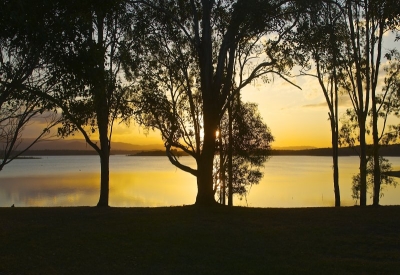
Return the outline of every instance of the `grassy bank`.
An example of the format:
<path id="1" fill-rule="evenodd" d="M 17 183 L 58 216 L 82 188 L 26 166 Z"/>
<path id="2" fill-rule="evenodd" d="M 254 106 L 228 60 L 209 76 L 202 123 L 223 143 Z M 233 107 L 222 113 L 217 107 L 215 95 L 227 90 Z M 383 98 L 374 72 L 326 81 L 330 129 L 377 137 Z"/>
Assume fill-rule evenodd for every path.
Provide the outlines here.
<path id="1" fill-rule="evenodd" d="M 400 207 L 373 207 L 281 209 L 228 208 L 202 209 L 191 206 L 164 208 L 117 208 L 101 209 L 85 207 L 69 208 L 0 208 L 0 274 L 208 274 L 392 274 L 400 271 Z"/>

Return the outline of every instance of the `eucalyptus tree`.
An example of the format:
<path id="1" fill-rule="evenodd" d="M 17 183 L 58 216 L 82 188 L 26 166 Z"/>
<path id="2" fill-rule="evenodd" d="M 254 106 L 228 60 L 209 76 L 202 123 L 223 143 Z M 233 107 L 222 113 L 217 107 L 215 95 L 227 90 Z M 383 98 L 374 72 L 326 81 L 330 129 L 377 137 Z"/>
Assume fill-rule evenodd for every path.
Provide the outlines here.
<path id="1" fill-rule="evenodd" d="M 379 153 L 379 147 L 384 146 L 397 141 L 399 137 L 399 133 L 400 125 L 389 125 L 389 117 L 394 116 L 399 117 L 400 109 L 400 53 L 396 50 L 391 50 L 386 55 L 388 62 L 383 68 L 383 70 L 386 74 L 383 83 L 381 93 L 376 94 L 373 102 L 374 106 L 370 112 L 372 119 L 371 123 L 373 127 L 373 138 L 374 142 L 373 151 L 373 157 L 370 161 L 372 164 L 373 169 L 371 174 L 373 190 L 373 205 L 378 206 L 381 196 L 382 184 L 389 185 L 396 185 L 396 181 L 389 178 L 385 173 L 391 170 L 391 166 L 386 159 L 382 158 Z"/>
<path id="2" fill-rule="evenodd" d="M 127 99 L 130 90 L 121 71 L 121 63 L 123 50 L 129 43 L 126 35 L 127 29 L 131 27 L 134 16 L 134 7 L 123 0 L 103 1 L 72 1 L 60 1 L 54 16 L 58 19 L 55 28 L 55 35 L 51 42 L 54 47 L 47 52 L 48 72 L 51 76 L 53 88 L 49 93 L 39 93 L 41 97 L 56 105 L 62 111 L 63 123 L 57 132 L 61 136 L 74 135 L 75 132 L 80 132 L 84 137 L 86 141 L 98 154 L 100 158 L 101 173 L 100 186 L 100 197 L 97 206 L 109 206 L 109 159 L 113 125 L 117 122 L 123 120 L 123 116 L 129 114 Z M 97 134 L 99 143 L 97 143 L 95 134 Z"/>
<path id="3" fill-rule="evenodd" d="M 329 110 L 328 114 L 330 123 L 331 133 L 334 190 L 335 200 L 335 206 L 340 207 L 340 201 L 339 171 L 338 158 L 339 136 L 339 110 L 340 84 L 346 76 L 343 72 L 343 67 L 346 61 L 345 47 L 348 36 L 347 28 L 339 2 L 321 2 L 315 2 L 309 6 L 308 11 L 302 15 L 298 26 L 292 37 L 293 43 L 300 54 L 299 64 L 302 66 L 301 75 L 311 76 L 316 78 L 320 86 L 326 101 Z"/>
<path id="4" fill-rule="evenodd" d="M 7 164 L 27 150 L 36 142 L 42 138 L 48 136 L 50 128 L 57 124 L 58 119 L 52 106 L 30 92 L 31 89 L 39 89 L 43 91 L 47 89 L 45 83 L 48 79 L 44 73 L 45 69 L 43 50 L 47 45 L 48 32 L 44 31 L 51 22 L 45 18 L 51 15 L 51 9 L 42 1 L 10 1 L 2 0 L 0 4 L 0 55 L 0 140 L 1 152 L 0 171 Z M 26 147 L 20 147 L 22 135 L 26 126 L 41 117 L 47 124 Z"/>
<path id="5" fill-rule="evenodd" d="M 346 0 L 343 6 L 349 35 L 349 39 L 346 45 L 346 53 L 350 60 L 345 67 L 346 81 L 342 82 L 342 86 L 348 93 L 352 102 L 358 124 L 359 131 L 360 155 L 360 206 L 366 206 L 367 178 L 367 158 L 366 133 L 366 122 L 369 110 L 369 104 L 371 103 L 374 166 L 374 177 L 377 194 L 372 203 L 377 206 L 379 202 L 379 183 L 380 179 L 379 158 L 379 142 L 377 89 L 379 82 L 379 77 L 381 72 L 380 68 L 383 56 L 383 37 L 385 33 L 396 28 L 394 26 L 398 20 L 398 6 L 393 0 L 364 0 L 360 1 Z"/>
<path id="6" fill-rule="evenodd" d="M 378 206 L 379 204 L 381 186 L 381 157 L 379 153 L 380 141 L 382 137 L 381 132 L 385 131 L 379 129 L 378 122 L 380 115 L 380 107 L 385 100 L 387 93 L 384 93 L 380 98 L 377 92 L 379 81 L 379 77 L 382 73 L 380 71 L 380 65 L 382 61 L 383 49 L 383 38 L 385 34 L 390 31 L 395 30 L 398 32 L 398 27 L 400 27 L 400 23 L 398 19 L 400 16 L 399 6 L 397 1 L 387 0 L 382 0 L 380 1 L 371 1 L 367 3 L 368 5 L 366 11 L 366 24 L 370 23 L 370 28 L 367 39 L 370 44 L 370 61 L 371 59 L 370 72 L 366 72 L 366 80 L 371 82 L 372 108 L 372 124 L 374 169 L 374 182 L 373 205 Z M 384 55 L 391 60 L 393 51 Z M 389 77 L 391 77 L 389 72 Z"/>
<path id="7" fill-rule="evenodd" d="M 179 168 L 197 177 L 197 190 L 196 205 L 216 205 L 213 187 L 213 163 L 216 147 L 216 133 L 221 119 L 236 93 L 259 76 L 272 71 L 279 73 L 283 70 L 279 65 L 284 54 L 276 50 L 281 42 L 282 34 L 293 25 L 295 9 L 295 4 L 289 1 L 259 1 L 255 0 L 221 1 L 192 0 L 188 1 L 138 1 L 143 3 L 141 13 L 149 20 L 146 38 L 141 45 L 144 61 L 149 66 L 139 67 L 140 78 L 135 105 L 139 106 L 137 120 L 146 127 L 160 130 L 170 162 Z M 264 36 L 262 53 L 252 55 L 254 63 L 246 67 L 249 73 L 236 86 L 232 93 L 236 55 L 239 45 L 259 38 Z M 183 150 L 196 160 L 196 167 L 190 167 L 184 164 L 174 155 L 172 148 Z"/>
<path id="8" fill-rule="evenodd" d="M 386 75 L 381 85 L 382 91 L 376 95 L 375 101 L 376 109 L 376 113 L 371 109 L 368 114 L 370 121 L 366 128 L 366 133 L 370 135 L 375 115 L 378 122 L 378 146 L 384 146 L 396 142 L 400 134 L 400 125 L 396 125 L 390 124 L 389 117 L 399 117 L 400 109 L 399 90 L 400 92 L 400 56 L 397 50 L 392 50 L 386 55 L 389 60 L 387 64 L 382 68 Z M 396 182 L 392 180 L 385 174 L 391 170 L 391 166 L 386 159 L 379 155 L 379 176 L 376 176 L 375 171 L 376 160 L 374 156 L 377 147 L 374 143 L 367 152 L 367 193 L 369 188 L 373 189 L 371 198 L 375 201 L 373 205 L 378 205 L 381 197 L 382 184 L 387 185 L 396 185 Z M 340 138 L 346 144 L 354 148 L 357 140 L 359 139 L 358 134 L 358 125 L 357 116 L 354 110 L 348 109 L 345 117 L 342 121 L 342 125 L 340 133 Z M 359 173 L 353 179 L 353 198 L 360 199 L 360 186 L 361 178 Z"/>

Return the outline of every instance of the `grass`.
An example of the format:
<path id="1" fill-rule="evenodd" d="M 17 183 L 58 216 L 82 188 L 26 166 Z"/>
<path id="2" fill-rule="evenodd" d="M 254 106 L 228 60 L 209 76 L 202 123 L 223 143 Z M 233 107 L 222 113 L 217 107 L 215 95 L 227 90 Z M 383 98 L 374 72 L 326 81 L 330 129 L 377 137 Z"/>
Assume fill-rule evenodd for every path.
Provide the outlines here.
<path id="1" fill-rule="evenodd" d="M 0 275 L 9 274 L 219 274 L 392 274 L 400 270 L 400 207 L 396 206 L 373 208 L 369 207 L 277 209 L 246 208 L 234 207 L 200 208 L 192 206 L 164 208 L 113 208 L 101 209 L 88 207 L 54 208 L 0 208 Z"/>

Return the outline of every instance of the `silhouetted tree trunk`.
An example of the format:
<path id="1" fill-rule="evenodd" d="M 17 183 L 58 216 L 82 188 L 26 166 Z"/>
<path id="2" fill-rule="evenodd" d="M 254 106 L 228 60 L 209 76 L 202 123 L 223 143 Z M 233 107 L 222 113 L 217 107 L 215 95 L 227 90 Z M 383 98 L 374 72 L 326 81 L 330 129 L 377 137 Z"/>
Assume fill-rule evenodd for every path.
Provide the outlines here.
<path id="1" fill-rule="evenodd" d="M 233 206 L 233 126 L 233 119 L 232 108 L 233 102 L 230 102 L 228 108 L 228 143 L 229 141 L 228 148 L 228 175 L 229 179 L 228 184 L 228 206 Z"/>
<path id="2" fill-rule="evenodd" d="M 214 197 L 213 182 L 213 163 L 215 151 L 215 137 L 217 129 L 217 123 L 219 123 L 218 119 L 213 115 L 211 109 L 207 116 L 207 112 L 204 113 L 204 138 L 203 149 L 199 159 L 197 163 L 198 168 L 197 181 L 198 192 L 196 198 L 195 205 L 210 206 L 217 204 Z"/>
<path id="3" fill-rule="evenodd" d="M 220 181 L 220 201 L 222 205 L 225 205 L 226 203 L 226 197 L 225 178 L 225 174 L 224 155 L 223 144 L 222 139 L 223 141 L 222 132 L 222 128 L 220 123 L 219 132 L 219 151 L 220 161 L 219 159 L 220 165 L 219 177 Z"/>
<path id="4" fill-rule="evenodd" d="M 367 178 L 366 180 L 367 172 L 367 148 L 365 135 L 366 129 L 365 117 L 364 119 L 363 116 L 359 120 L 359 126 L 360 148 L 360 200 L 360 206 L 366 206 L 367 183 Z"/>
<path id="5" fill-rule="evenodd" d="M 341 203 L 340 191 L 339 182 L 339 175 L 338 154 L 338 126 L 337 121 L 331 121 L 332 139 L 332 146 L 333 152 L 332 156 L 333 164 L 333 177 L 334 185 L 335 203 L 335 207 L 340 207 Z"/>

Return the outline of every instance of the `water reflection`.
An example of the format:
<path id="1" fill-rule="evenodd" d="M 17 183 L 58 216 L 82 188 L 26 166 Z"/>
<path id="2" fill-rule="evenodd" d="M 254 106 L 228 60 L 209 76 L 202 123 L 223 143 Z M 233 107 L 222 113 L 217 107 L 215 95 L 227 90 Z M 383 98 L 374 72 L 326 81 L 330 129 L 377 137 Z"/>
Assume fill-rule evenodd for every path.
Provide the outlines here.
<path id="1" fill-rule="evenodd" d="M 196 196 L 196 186 L 194 183 L 194 177 L 181 171 L 178 173 L 174 171 L 154 172 L 115 173 L 111 174 L 110 179 L 110 205 L 123 207 L 134 206 L 167 206 L 176 205 L 193 204 Z"/>
<path id="2" fill-rule="evenodd" d="M 13 204 L 17 206 L 67 206 L 96 205 L 99 197 L 99 186 L 100 178 L 98 174 L 92 173 L 79 173 L 61 177 L 49 176 L 43 176 L 7 178 L 1 178 L 0 195 L 1 206 L 9 206 Z M 150 174 L 145 172 L 137 172 L 133 173 L 110 173 L 110 205 L 121 207 L 143 207 L 166 206 L 181 204 L 193 204 L 196 194 L 196 188 L 192 183 L 184 184 L 176 178 L 176 173 L 170 173 L 154 172 Z"/>
<path id="3" fill-rule="evenodd" d="M 265 165 L 265 175 L 260 184 L 253 186 L 247 200 L 243 199 L 242 201 L 237 200 L 236 204 L 245 206 L 262 207 L 305 207 L 334 206 L 333 171 L 330 157 L 285 156 L 274 157 Z M 351 206 L 357 204 L 351 197 L 352 176 L 358 172 L 358 157 L 341 157 L 339 160 L 339 178 L 342 206 Z M 379 202 L 383 205 L 396 205 L 400 203 L 400 188 L 395 188 L 391 186 L 384 189 L 384 195 Z M 400 166 L 400 158 L 396 157 L 389 158 L 395 170 Z M 368 194 L 367 203 L 372 204 L 369 193 Z"/>
<path id="4" fill-rule="evenodd" d="M 99 187 L 98 158 L 94 156 L 76 157 L 70 156 L 61 158 L 55 157 L 47 157 L 41 160 L 31 160 L 17 161 L 0 174 L 0 207 L 19 206 L 67 206 L 96 205 L 99 197 Z M 196 181 L 194 177 L 172 166 L 165 157 L 131 158 L 123 156 L 112 156 L 111 161 L 110 186 L 110 205 L 121 207 L 149 207 L 193 204 L 196 196 Z M 255 207 L 297 207 L 334 206 L 334 200 L 331 161 L 329 157 L 281 157 L 272 157 L 265 167 L 265 175 L 259 185 L 253 186 L 246 199 L 240 200 L 234 197 L 234 204 Z M 357 171 L 358 162 L 356 157 L 342 157 L 340 161 L 340 177 L 341 199 L 342 205 L 355 205 L 351 197 L 351 178 Z M 381 205 L 400 204 L 400 188 L 387 187 L 384 191 L 384 196 L 381 200 Z M 400 168 L 400 158 L 391 158 L 394 168 Z M 190 159 L 185 160 L 190 164 Z"/>
<path id="5" fill-rule="evenodd" d="M 55 206 L 53 205 L 64 206 L 93 205 L 97 202 L 99 193 L 99 177 L 94 174 L 69 174 L 71 175 L 61 177 L 55 176 L 41 176 L 5 178 L 1 178 L 1 206 L 7 206 L 13 204 L 17 206 Z"/>

